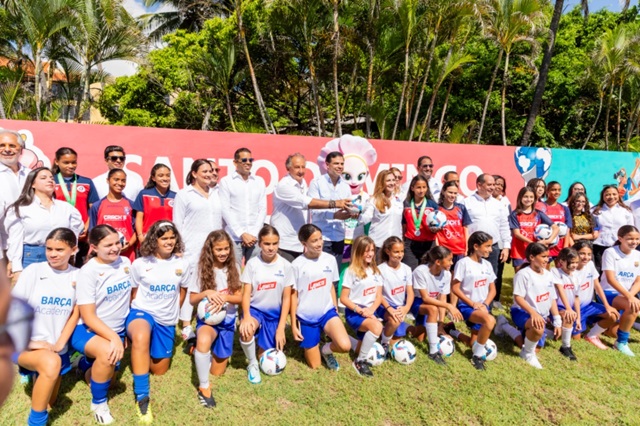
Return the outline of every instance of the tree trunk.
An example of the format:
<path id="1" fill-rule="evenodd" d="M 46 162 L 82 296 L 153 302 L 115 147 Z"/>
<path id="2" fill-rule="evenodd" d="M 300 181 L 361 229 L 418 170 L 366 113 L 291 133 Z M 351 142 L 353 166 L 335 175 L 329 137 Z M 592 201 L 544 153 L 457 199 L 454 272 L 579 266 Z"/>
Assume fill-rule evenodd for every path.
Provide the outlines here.
<path id="1" fill-rule="evenodd" d="M 339 38 L 339 0 L 332 0 L 333 6 L 333 35 L 334 41 L 333 64 L 333 85 L 336 113 L 336 121 L 334 127 L 339 137 L 342 136 L 339 96 L 338 79 L 338 60 L 340 43 Z"/>
<path id="2" fill-rule="evenodd" d="M 494 69 L 486 97 L 479 129 L 477 141 L 477 144 L 480 144 L 485 121 L 491 94 L 492 90 L 502 58 L 503 52 L 502 48 L 500 50 L 496 66 Z"/>
<path id="3" fill-rule="evenodd" d="M 523 133 L 521 141 L 521 146 L 526 146 L 530 145 L 530 140 L 540 108 L 546 84 L 548 78 L 548 74 L 553 55 L 553 51 L 556 37 L 563 8 L 564 0 L 556 0 L 553 14 L 549 30 L 549 39 L 547 47 L 545 51 L 531 107 Z"/>
<path id="4" fill-rule="evenodd" d="M 354 61 L 354 66 L 352 72 L 351 78 L 347 89 L 344 94 L 343 104 L 341 108 L 341 117 L 344 117 L 348 114 L 346 114 L 348 102 L 351 95 L 355 89 L 355 85 L 357 76 L 358 61 Z M 356 121 L 355 114 L 354 117 L 354 125 Z"/>
<path id="5" fill-rule="evenodd" d="M 438 141 L 442 141 L 442 133 L 444 122 L 446 112 L 450 95 L 452 88 L 454 80 L 451 77 L 450 81 L 445 98 L 442 111 L 441 113 L 439 126 L 438 129 L 438 133 L 437 137 Z"/>
<path id="6" fill-rule="evenodd" d="M 621 82 L 619 90 L 618 101 L 617 119 L 616 128 L 617 133 L 616 137 L 617 149 L 620 150 L 620 146 L 621 128 L 620 124 L 621 122 L 621 109 L 623 86 L 623 82 Z"/>
<path id="7" fill-rule="evenodd" d="M 442 72 L 438 78 L 432 90 L 432 94 L 427 112 L 425 119 L 423 123 L 423 131 L 421 131 L 419 140 L 421 140 L 423 132 L 426 133 L 427 141 L 428 141 L 430 136 L 430 132 L 431 120 L 433 111 L 437 97 L 438 92 L 443 80 L 443 76 L 445 72 L 451 57 L 453 46 L 451 46 L 448 51 L 447 56 L 443 65 Z"/>
<path id="8" fill-rule="evenodd" d="M 434 55 L 435 48 L 437 41 L 438 35 L 437 30 L 434 34 L 434 37 L 427 64 L 424 77 L 422 83 L 421 91 L 418 99 L 418 103 L 416 108 L 410 133 L 409 141 L 412 141 L 415 130 L 417 123 L 418 117 L 422 102 L 430 69 Z"/>
<path id="9" fill-rule="evenodd" d="M 404 101 L 408 79 L 409 56 L 410 50 L 409 48 L 410 44 L 408 41 L 405 46 L 405 53 L 404 72 L 403 83 L 401 92 L 401 96 L 398 108 L 398 112 L 396 118 L 392 134 L 391 140 L 395 140 L 396 135 L 401 115 L 403 111 Z"/>
<path id="10" fill-rule="evenodd" d="M 4 107 L 3 101 L 0 95 L 0 119 L 6 120 L 7 119 Z"/>
<path id="11" fill-rule="evenodd" d="M 314 101 L 315 113 L 317 122 L 318 130 L 318 136 L 323 136 L 325 132 L 324 125 L 324 118 L 321 112 L 319 96 L 317 86 L 315 66 L 313 59 L 312 51 L 308 40 L 305 32 L 305 39 L 307 56 L 311 81 L 312 93 Z"/>
<path id="12" fill-rule="evenodd" d="M 232 108 L 229 95 L 229 91 L 225 92 L 225 99 L 226 103 L 227 111 L 232 129 L 235 132 L 237 132 L 234 119 L 233 116 Z"/>
<path id="13" fill-rule="evenodd" d="M 503 75 L 503 79 L 501 99 L 501 129 L 503 146 L 507 146 L 506 131 L 505 105 L 506 99 L 506 92 L 508 84 L 508 71 L 510 54 L 508 51 L 505 58 L 505 65 Z"/>
<path id="14" fill-rule="evenodd" d="M 605 140 L 605 150 L 609 149 L 608 144 L 609 146 L 609 126 L 610 110 L 613 90 L 614 88 L 614 84 L 612 83 L 608 96 L 608 100 L 605 118 L 605 134 L 604 132 Z"/>
<path id="15" fill-rule="evenodd" d="M 373 73 L 374 65 L 374 58 L 375 54 L 372 41 L 368 41 L 367 44 L 369 55 L 369 63 L 367 79 L 366 100 L 366 105 L 365 128 L 365 134 L 367 138 L 371 138 L 371 119 L 370 110 L 372 106 Z"/>
<path id="16" fill-rule="evenodd" d="M 601 92 L 598 112 L 595 120 L 592 126 L 586 139 L 581 148 L 583 151 L 593 135 L 595 131 L 596 127 L 597 124 L 602 111 L 604 96 L 604 92 Z"/>
<path id="17" fill-rule="evenodd" d="M 212 105 L 209 105 L 205 113 L 202 124 L 201 129 L 201 130 L 205 131 L 209 130 L 209 123 L 212 110 Z"/>
<path id="18" fill-rule="evenodd" d="M 41 113 L 40 109 L 41 105 L 41 97 L 42 95 L 40 85 L 41 61 L 40 57 L 41 53 L 40 49 L 36 47 L 34 54 L 35 62 L 34 79 L 35 77 L 35 92 L 36 114 L 36 120 L 41 122 Z"/>

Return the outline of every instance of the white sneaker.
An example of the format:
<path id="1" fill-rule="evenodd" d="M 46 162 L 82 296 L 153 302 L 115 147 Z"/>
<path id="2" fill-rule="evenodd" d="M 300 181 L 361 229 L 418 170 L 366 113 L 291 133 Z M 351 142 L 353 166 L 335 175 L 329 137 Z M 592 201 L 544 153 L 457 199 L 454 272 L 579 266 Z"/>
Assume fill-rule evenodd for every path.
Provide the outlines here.
<path id="1" fill-rule="evenodd" d="M 529 365 L 537 369 L 541 369 L 543 368 L 538 359 L 535 353 L 536 352 L 530 353 L 525 352 L 523 348 L 520 353 L 520 357 L 526 361 Z"/>
<path id="2" fill-rule="evenodd" d="M 114 419 L 111 414 L 107 402 L 103 402 L 105 403 L 97 404 L 91 403 L 91 410 L 93 411 L 94 417 L 97 423 L 102 424 L 110 424 L 114 422 Z"/>
<path id="3" fill-rule="evenodd" d="M 505 333 L 503 326 L 508 325 L 508 321 L 504 315 L 498 315 L 496 321 L 496 325 L 493 330 L 495 335 L 499 337 L 504 337 Z"/>
<path id="4" fill-rule="evenodd" d="M 260 384 L 261 382 L 261 376 L 259 367 L 258 363 L 253 363 L 248 365 L 247 370 L 247 377 L 250 383 L 255 384 Z"/>
<path id="5" fill-rule="evenodd" d="M 195 334 L 194 333 L 191 325 L 188 325 L 183 328 L 181 332 L 182 337 L 185 341 L 195 337 Z"/>

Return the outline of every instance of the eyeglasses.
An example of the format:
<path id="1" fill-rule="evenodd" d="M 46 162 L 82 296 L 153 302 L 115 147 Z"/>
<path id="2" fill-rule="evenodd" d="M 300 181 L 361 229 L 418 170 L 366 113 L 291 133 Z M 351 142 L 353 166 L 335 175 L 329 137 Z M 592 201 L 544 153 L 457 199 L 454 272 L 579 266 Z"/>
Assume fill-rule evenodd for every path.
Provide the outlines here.
<path id="1" fill-rule="evenodd" d="M 395 175 L 395 177 L 397 180 L 401 180 L 403 177 L 402 175 Z"/>
<path id="2" fill-rule="evenodd" d="M 434 168 L 434 164 L 424 164 L 419 167 L 423 168 Z"/>
<path id="3" fill-rule="evenodd" d="M 112 162 L 118 162 L 116 161 L 123 162 L 126 160 L 126 156 L 108 156 L 107 159 Z"/>
<path id="4" fill-rule="evenodd" d="M 218 173 L 220 170 L 220 168 L 212 168 L 212 171 Z"/>
<path id="5" fill-rule="evenodd" d="M 244 163 L 252 163 L 254 162 L 254 158 L 242 158 L 238 160 L 241 162 Z"/>

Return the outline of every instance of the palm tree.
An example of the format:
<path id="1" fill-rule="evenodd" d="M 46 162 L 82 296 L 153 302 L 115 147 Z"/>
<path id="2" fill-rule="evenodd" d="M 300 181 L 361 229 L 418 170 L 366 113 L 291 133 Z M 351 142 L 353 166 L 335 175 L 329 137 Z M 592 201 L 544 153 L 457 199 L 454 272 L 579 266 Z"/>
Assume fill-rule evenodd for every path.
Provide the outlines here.
<path id="1" fill-rule="evenodd" d="M 333 71 L 333 88 L 336 113 L 335 125 L 334 128 L 337 132 L 338 136 L 342 136 L 339 95 L 338 76 L 338 60 L 340 52 L 340 37 L 339 16 L 340 0 L 330 0 L 333 16 L 333 33 L 332 37 L 334 46 L 332 61 Z"/>
<path id="2" fill-rule="evenodd" d="M 202 29 L 206 20 L 216 16 L 228 16 L 231 10 L 232 14 L 232 1 L 226 0 L 219 1 L 203 0 L 171 0 L 167 1 L 159 0 L 144 0 L 144 4 L 147 8 L 156 6 L 160 6 L 161 10 L 157 12 L 142 15 L 138 18 L 145 28 L 149 30 L 149 36 L 152 40 L 157 41 L 161 39 L 164 35 L 179 29 L 196 32 Z"/>

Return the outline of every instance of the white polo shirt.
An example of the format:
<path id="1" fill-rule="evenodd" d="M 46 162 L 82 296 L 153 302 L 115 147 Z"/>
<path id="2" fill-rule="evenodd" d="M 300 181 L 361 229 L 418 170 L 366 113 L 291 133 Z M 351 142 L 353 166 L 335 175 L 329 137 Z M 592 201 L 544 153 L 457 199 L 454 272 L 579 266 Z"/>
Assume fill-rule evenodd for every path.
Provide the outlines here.
<path id="1" fill-rule="evenodd" d="M 181 235 L 183 241 L 185 245 L 185 251 L 184 256 L 191 262 L 192 266 L 196 264 L 202 249 L 204 243 L 209 233 L 215 230 L 222 229 L 222 208 L 219 200 L 217 187 L 208 190 L 208 198 L 203 195 L 191 185 L 190 185 L 177 192 L 174 202 L 173 213 L 173 221 Z"/>
<path id="2" fill-rule="evenodd" d="M 235 241 L 240 241 L 242 233 L 247 233 L 257 238 L 258 233 L 265 223 L 267 211 L 267 203 L 265 183 L 262 178 L 251 174 L 246 181 L 243 177 L 235 171 L 230 175 L 224 176 L 218 185 L 220 187 L 219 192 L 220 201 L 222 206 L 222 216 L 226 225 L 225 230 L 231 237 Z"/>
<path id="3" fill-rule="evenodd" d="M 298 231 L 302 226 L 308 222 L 308 212 L 307 208 L 313 199 L 307 195 L 308 187 L 304 178 L 300 183 L 289 174 L 287 174 L 278 184 L 275 189 L 273 195 L 273 211 L 270 220 L 270 224 L 276 228 L 280 235 L 280 248 L 291 251 L 298 252 L 303 252 L 303 247 L 298 238 Z"/>
<path id="4" fill-rule="evenodd" d="M 0 244 L 2 249 L 7 249 L 7 234 L 4 225 L 5 212 L 7 208 L 16 201 L 19 196 L 28 175 L 32 170 L 19 163 L 19 168 L 17 173 L 15 173 L 8 167 L 0 162 L 0 188 L 3 188 L 0 192 Z M 3 256 L 0 250 L 0 260 Z"/>
<path id="5" fill-rule="evenodd" d="M 509 213 L 504 204 L 491 196 L 485 200 L 475 192 L 463 201 L 472 223 L 468 226 L 469 235 L 477 231 L 482 231 L 487 233 L 492 236 L 494 244 L 498 243 L 501 248 L 510 248 L 512 238 L 508 220 Z"/>

